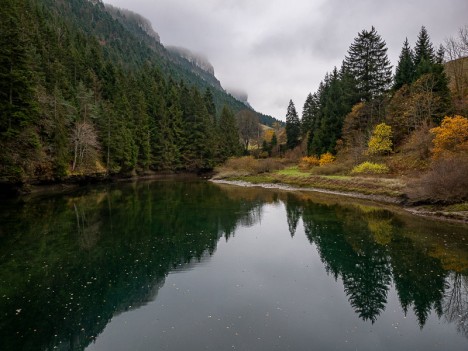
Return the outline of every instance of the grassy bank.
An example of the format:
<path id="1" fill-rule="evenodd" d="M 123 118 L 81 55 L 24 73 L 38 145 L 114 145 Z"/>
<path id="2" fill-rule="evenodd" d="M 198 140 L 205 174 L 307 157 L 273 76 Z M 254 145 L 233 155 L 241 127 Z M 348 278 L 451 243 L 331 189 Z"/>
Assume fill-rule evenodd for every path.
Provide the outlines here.
<path id="1" fill-rule="evenodd" d="M 224 165 L 217 168 L 212 179 L 237 182 L 246 182 L 251 184 L 271 187 L 285 185 L 297 189 L 324 191 L 328 191 L 349 196 L 362 197 L 372 200 L 399 204 L 415 214 L 467 222 L 468 218 L 468 202 L 461 202 L 456 204 L 421 202 L 413 202 L 408 198 L 413 186 L 414 179 L 405 176 L 389 175 L 357 175 L 350 172 L 338 174 L 318 174 L 313 170 L 304 170 L 293 164 L 285 161 L 268 159 L 262 160 L 256 160 L 252 158 L 241 158 L 229 161 Z M 321 169 L 319 173 L 328 173 L 326 167 Z M 330 166 L 336 169 L 336 165 Z"/>
<path id="2" fill-rule="evenodd" d="M 268 183 L 288 185 L 301 188 L 315 188 L 343 192 L 354 192 L 369 195 L 382 195 L 400 198 L 404 197 L 404 190 L 406 186 L 406 182 L 402 179 L 394 178 L 388 178 L 380 176 L 358 176 L 338 174 L 327 175 L 323 174 L 315 174 L 309 170 L 302 170 L 298 167 L 284 161 L 268 159 L 262 160 L 257 160 L 248 157 L 229 161 L 224 165 L 216 169 L 216 173 L 213 179 L 221 179 L 237 181 L 244 181 L 255 184 Z"/>

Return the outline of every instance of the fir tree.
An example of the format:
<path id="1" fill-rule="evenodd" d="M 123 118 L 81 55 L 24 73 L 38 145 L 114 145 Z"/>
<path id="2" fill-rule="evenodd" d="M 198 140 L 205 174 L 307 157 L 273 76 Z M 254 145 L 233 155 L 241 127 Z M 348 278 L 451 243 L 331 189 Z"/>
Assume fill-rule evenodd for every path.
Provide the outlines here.
<path id="1" fill-rule="evenodd" d="M 432 44 L 430 40 L 429 34 L 424 26 L 422 26 L 417 39 L 415 47 L 414 59 L 414 63 L 418 71 L 421 65 L 430 64 L 435 63 L 435 58 L 434 49 Z M 419 75 L 421 75 L 429 72 L 424 72 Z"/>
<path id="2" fill-rule="evenodd" d="M 377 33 L 373 26 L 370 31 L 364 30 L 358 34 L 358 36 L 351 45 L 348 51 L 348 54 L 345 59 L 345 67 L 356 80 L 356 89 L 361 100 L 368 101 L 383 94 L 389 88 L 392 78 L 392 68 L 389 60 L 387 56 L 387 51 L 386 44 Z"/>
<path id="3" fill-rule="evenodd" d="M 316 94 L 309 93 L 304 104 L 303 109 L 301 123 L 301 127 L 302 135 L 305 136 L 306 134 L 311 132 L 314 127 L 315 120 L 319 109 L 318 102 L 318 98 Z"/>
<path id="4" fill-rule="evenodd" d="M 240 155 L 242 148 L 239 141 L 239 133 L 235 117 L 232 111 L 225 105 L 222 110 L 219 122 L 219 126 L 218 128 L 220 139 L 220 157 L 221 161 L 225 161 L 228 157 Z"/>
<path id="5" fill-rule="evenodd" d="M 213 120 L 215 120 L 217 114 L 216 111 L 216 106 L 215 106 L 213 94 L 210 88 L 208 88 L 205 90 L 204 97 L 203 96 L 205 104 L 208 113 L 212 118 Z"/>
<path id="6" fill-rule="evenodd" d="M 435 60 L 437 64 L 443 64 L 444 62 L 445 53 L 445 49 L 443 45 L 441 44 L 436 54 L 436 60 Z"/>
<path id="7" fill-rule="evenodd" d="M 351 84 L 353 80 L 343 69 L 339 72 L 335 67 L 332 74 L 326 74 L 324 81 L 320 83 L 319 88 L 316 94 L 316 103 L 318 107 L 315 114 L 313 126 L 309 133 L 308 140 L 308 155 L 318 155 L 328 152 L 335 152 L 336 143 L 341 136 L 342 128 L 345 117 L 350 111 L 352 106 L 355 102 L 353 93 L 348 93 L 347 89 L 351 89 Z"/>
<path id="8" fill-rule="evenodd" d="M 37 115 L 37 107 L 35 102 L 32 57 L 26 33 L 25 22 L 22 15 L 28 12 L 24 1 L 12 0 L 6 0 L 0 7 L 0 110 L 1 114 L 0 125 L 0 132 L 8 136 L 16 135 L 21 129 L 30 124 Z"/>
<path id="9" fill-rule="evenodd" d="M 300 137 L 301 131 L 301 126 L 300 121 L 295 108 L 294 104 L 292 100 L 290 100 L 286 116 L 286 126 L 287 148 L 292 149 L 298 145 Z"/>
<path id="10" fill-rule="evenodd" d="M 399 62 L 396 68 L 396 73 L 394 79 L 394 84 L 393 89 L 397 90 L 406 84 L 409 85 L 412 83 L 415 75 L 415 68 L 413 60 L 413 54 L 409 44 L 407 37 L 402 48 L 399 58 Z"/>

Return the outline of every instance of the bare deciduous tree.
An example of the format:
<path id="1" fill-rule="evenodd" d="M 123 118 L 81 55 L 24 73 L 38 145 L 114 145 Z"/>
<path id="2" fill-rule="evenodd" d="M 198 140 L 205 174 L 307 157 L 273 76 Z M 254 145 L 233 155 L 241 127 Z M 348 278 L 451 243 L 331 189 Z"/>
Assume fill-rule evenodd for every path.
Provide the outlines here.
<path id="1" fill-rule="evenodd" d="M 463 100 L 466 95 L 468 95 L 468 60 L 464 59 L 468 57 L 468 25 L 459 29 L 458 38 L 450 37 L 446 39 L 444 47 L 446 60 L 448 61 L 446 65 L 447 72 L 450 78 L 452 87 L 455 93 L 455 97 L 459 101 Z"/>
<path id="2" fill-rule="evenodd" d="M 241 110 L 237 115 L 237 120 L 240 138 L 244 146 L 244 150 L 247 151 L 250 143 L 251 139 L 255 139 L 259 137 L 261 130 L 258 117 L 256 113 L 250 110 Z"/>
<path id="3" fill-rule="evenodd" d="M 468 337 L 468 277 L 460 274 L 461 273 L 453 273 L 451 276 L 452 280 L 450 286 L 445 295 L 444 304 L 443 303 L 445 319 L 449 322 L 457 324 L 457 328 L 460 333 Z"/>
<path id="4" fill-rule="evenodd" d="M 72 167 L 72 171 L 74 171 L 78 168 L 82 167 L 83 165 L 92 164 L 92 162 L 96 160 L 97 154 L 100 148 L 98 140 L 97 135 L 92 124 L 86 121 L 76 122 L 72 132 L 72 141 L 74 148 L 74 154 Z"/>

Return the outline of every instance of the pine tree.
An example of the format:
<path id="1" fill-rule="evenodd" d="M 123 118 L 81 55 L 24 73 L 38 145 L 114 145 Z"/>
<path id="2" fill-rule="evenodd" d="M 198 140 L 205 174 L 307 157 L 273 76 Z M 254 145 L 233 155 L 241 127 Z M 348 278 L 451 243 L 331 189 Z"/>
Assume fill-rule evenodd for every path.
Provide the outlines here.
<path id="1" fill-rule="evenodd" d="M 190 170 L 198 170 L 209 169 L 214 166 L 215 142 L 215 128 L 206 107 L 203 97 L 197 89 L 192 87 L 188 96 L 182 95 L 184 99 L 188 100 L 183 109 L 184 132 L 186 140 L 186 145 L 183 154 L 185 160 L 186 168 Z"/>
<path id="2" fill-rule="evenodd" d="M 316 94 L 309 93 L 304 104 L 303 109 L 301 123 L 301 133 L 304 137 L 307 133 L 311 133 L 314 127 L 315 120 L 317 116 L 319 107 L 318 104 L 318 98 Z"/>
<path id="3" fill-rule="evenodd" d="M 286 126 L 287 148 L 292 149 L 298 145 L 300 140 L 301 128 L 301 124 L 295 108 L 294 104 L 292 100 L 290 100 L 286 116 Z"/>
<path id="4" fill-rule="evenodd" d="M 415 57 L 414 62 L 416 67 L 415 84 L 419 86 L 419 90 L 425 92 L 427 96 L 435 98 L 433 106 L 429 106 L 432 112 L 431 116 L 434 122 L 439 123 L 444 115 L 451 113 L 451 101 L 450 90 L 448 86 L 448 81 L 443 64 L 443 57 L 444 55 L 443 48 L 438 51 L 436 56 L 426 28 L 423 26 L 418 36 L 415 48 Z"/>
<path id="5" fill-rule="evenodd" d="M 313 126 L 309 132 L 308 139 L 308 155 L 319 155 L 326 152 L 330 152 L 334 153 L 337 141 L 341 138 L 343 122 L 346 116 L 351 110 L 356 98 L 353 93 L 348 91 L 352 88 L 353 78 L 342 68 L 339 72 L 336 67 L 331 74 L 326 73 L 324 81 L 320 83 L 319 88 L 315 96 L 315 103 L 317 107 L 315 113 Z"/>
<path id="6" fill-rule="evenodd" d="M 329 84 L 329 77 L 328 72 L 325 77 L 324 81 L 319 83 L 319 87 L 316 93 L 317 97 L 318 112 L 314 120 L 314 124 L 309 134 L 307 146 L 309 155 L 320 155 L 322 150 L 323 138 L 323 133 L 322 128 L 325 127 L 325 123 L 322 123 L 323 115 L 323 109 L 325 105 L 326 95 L 328 90 Z"/>
<path id="7" fill-rule="evenodd" d="M 278 146 L 278 142 L 277 137 L 275 132 L 273 132 L 272 138 L 270 144 L 270 146 L 271 154 L 274 155 L 277 153 Z"/>
<path id="8" fill-rule="evenodd" d="M 391 83 L 392 77 L 392 68 L 389 60 L 387 56 L 387 51 L 386 44 L 377 33 L 374 27 L 370 31 L 364 30 L 358 34 L 358 36 L 351 45 L 346 56 L 345 61 L 346 70 L 356 79 L 356 87 L 360 100 L 369 101 L 387 91 Z"/>
<path id="9" fill-rule="evenodd" d="M 209 115 L 215 120 L 217 114 L 216 107 L 214 102 L 214 98 L 212 92 L 210 88 L 207 88 L 205 91 L 203 98 L 204 98 L 205 105 Z"/>
<path id="10" fill-rule="evenodd" d="M 25 19 L 21 16 L 28 12 L 24 1 L 12 0 L 6 0 L 0 7 L 0 109 L 1 113 L 0 126 L 0 132 L 7 136 L 11 136 L 16 135 L 19 131 L 32 122 L 37 115 L 37 107 L 35 102 L 32 58 L 27 35 L 27 28 L 25 28 Z"/>
<path id="11" fill-rule="evenodd" d="M 218 129 L 220 143 L 220 147 L 219 152 L 221 161 L 225 161 L 228 157 L 240 155 L 242 147 L 239 141 L 239 133 L 235 117 L 232 111 L 224 104 L 221 114 L 219 122 Z"/>
<path id="12" fill-rule="evenodd" d="M 406 84 L 409 85 L 412 83 L 415 75 L 415 68 L 413 60 L 413 54 L 409 44 L 407 38 L 406 38 L 402 49 L 399 57 L 399 61 L 397 66 L 395 75 L 394 80 L 394 84 L 393 89 L 397 90 Z"/>
<path id="13" fill-rule="evenodd" d="M 434 49 L 432 44 L 430 40 L 429 34 L 424 26 L 422 26 L 417 39 L 415 47 L 414 59 L 414 63 L 419 74 L 419 76 L 423 74 L 429 72 L 419 72 L 421 68 L 427 65 L 427 64 L 431 64 L 435 62 L 435 58 Z"/>
<path id="14" fill-rule="evenodd" d="M 444 62 L 445 53 L 445 49 L 443 45 L 441 44 L 436 54 L 436 60 L 435 60 L 437 64 L 443 64 Z"/>

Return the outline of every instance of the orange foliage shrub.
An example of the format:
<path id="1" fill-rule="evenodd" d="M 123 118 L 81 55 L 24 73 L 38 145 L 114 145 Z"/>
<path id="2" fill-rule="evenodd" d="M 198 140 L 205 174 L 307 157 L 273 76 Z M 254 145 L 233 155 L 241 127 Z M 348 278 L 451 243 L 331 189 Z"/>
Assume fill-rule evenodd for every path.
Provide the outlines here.
<path id="1" fill-rule="evenodd" d="M 299 168 L 304 169 L 309 169 L 316 166 L 319 166 L 320 162 L 320 161 L 317 157 L 313 156 L 307 156 L 309 157 L 305 157 L 301 158 L 299 165 Z"/>
<path id="2" fill-rule="evenodd" d="M 440 127 L 437 127 L 430 130 L 434 135 L 433 144 L 434 145 L 433 152 L 434 160 L 444 155 L 447 156 L 464 152 L 468 152 L 468 119 L 458 115 L 453 117 L 445 117 L 442 122 Z"/>
<path id="3" fill-rule="evenodd" d="M 330 152 L 326 152 L 328 153 L 323 154 L 320 156 L 319 165 L 322 166 L 329 164 L 335 161 L 335 156 L 333 156 Z"/>

